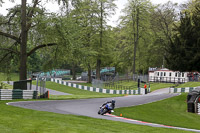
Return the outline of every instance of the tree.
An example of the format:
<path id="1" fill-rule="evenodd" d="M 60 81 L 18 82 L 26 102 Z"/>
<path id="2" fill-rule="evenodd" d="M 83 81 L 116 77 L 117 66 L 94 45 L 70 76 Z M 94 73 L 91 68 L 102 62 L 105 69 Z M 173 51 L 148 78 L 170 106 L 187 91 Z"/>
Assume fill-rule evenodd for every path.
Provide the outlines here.
<path id="1" fill-rule="evenodd" d="M 165 63 L 164 59 L 166 46 L 167 48 L 172 41 L 173 31 L 173 26 L 176 21 L 178 21 L 178 14 L 177 9 L 178 11 L 177 3 L 173 3 L 169 1 L 167 3 L 157 6 L 152 14 L 151 24 L 152 26 L 152 30 L 154 34 L 155 38 L 154 44 L 152 47 L 151 51 L 158 53 L 156 54 L 158 55 L 154 57 L 157 58 L 158 63 L 155 63 L 159 66 L 163 65 L 163 68 Z M 157 51 L 154 51 L 155 50 Z"/>
<path id="2" fill-rule="evenodd" d="M 120 32 L 122 36 L 120 41 L 119 46 L 122 50 L 122 51 L 120 54 L 123 58 L 124 61 L 126 61 L 126 67 L 132 67 L 130 68 L 134 75 L 135 72 L 136 74 L 136 63 L 138 63 L 139 64 L 141 59 L 137 57 L 139 57 L 140 51 L 139 47 L 142 46 L 145 41 L 143 41 L 147 36 L 148 30 L 150 25 L 149 20 L 150 22 L 150 14 L 152 11 L 153 7 L 150 1 L 142 0 L 130 0 L 123 11 L 125 15 L 121 17 Z M 139 67 L 138 70 L 140 69 Z"/>
<path id="3" fill-rule="evenodd" d="M 32 4 L 32 7 L 27 6 L 27 2 L 26 0 L 22 0 L 21 2 L 21 6 L 19 6 L 16 8 L 15 9 L 11 16 L 7 19 L 7 22 L 3 22 L 2 24 L 7 26 L 8 27 L 13 27 L 13 23 L 16 23 L 18 26 L 20 23 L 21 29 L 22 30 L 16 31 L 14 30 L 16 29 L 5 29 L 0 31 L 0 36 L 2 36 L 5 38 L 9 39 L 9 43 L 13 43 L 14 44 L 7 48 L 1 47 L 1 49 L 0 50 L 7 51 L 4 55 L 1 60 L 2 61 L 8 56 L 12 54 L 17 54 L 15 55 L 19 56 L 19 72 L 20 80 L 24 80 L 27 79 L 27 57 L 34 53 L 37 50 L 46 47 L 57 45 L 58 44 L 54 41 L 49 43 L 36 45 L 29 51 L 27 51 L 29 47 L 27 45 L 27 41 L 29 40 L 28 35 L 31 30 L 31 28 L 38 24 L 38 23 L 34 21 L 35 16 L 41 16 L 41 12 L 37 12 L 37 7 L 40 2 L 39 0 L 34 0 Z M 17 14 L 20 14 L 20 18 L 22 19 L 16 19 Z M 58 0 L 59 4 L 61 1 L 59 0 Z M 12 30 L 13 31 L 9 33 L 10 30 Z M 64 2 L 66 1 L 64 0 L 62 1 Z M 14 46 L 15 48 L 15 49 L 13 48 Z M 19 51 L 18 49 L 19 46 Z"/>
<path id="4" fill-rule="evenodd" d="M 98 13 L 96 9 L 98 8 L 98 5 L 96 1 L 87 0 L 83 0 L 81 3 L 79 10 L 76 12 L 79 16 L 78 21 L 81 28 L 80 36 L 83 48 L 81 50 L 81 56 L 82 54 L 81 61 L 81 67 L 88 71 L 88 82 L 91 83 L 92 81 L 91 72 L 95 65 L 95 61 L 97 54 L 95 47 L 96 45 L 94 44 L 98 44 L 98 39 L 97 35 L 98 31 L 98 22 L 99 20 L 97 14 Z"/>
<path id="5" fill-rule="evenodd" d="M 99 16 L 99 44 L 97 47 L 98 57 L 97 56 L 96 69 L 96 78 L 99 79 L 100 79 L 100 69 L 102 62 L 102 58 L 103 56 L 101 51 L 103 47 L 104 41 L 103 39 L 105 38 L 104 33 L 103 33 L 105 29 L 105 22 L 107 18 L 111 13 L 112 15 L 115 10 L 116 6 L 114 3 L 114 0 L 98 0 L 98 9 L 97 16 Z"/>
<path id="6" fill-rule="evenodd" d="M 64 49 L 60 52 L 64 55 L 67 55 L 63 57 L 64 60 L 61 61 L 67 61 L 67 63 L 71 64 L 71 68 L 73 77 L 73 80 L 76 80 L 76 67 L 80 64 L 82 53 L 83 55 L 82 50 L 83 44 L 81 41 L 82 34 L 81 33 L 81 28 L 78 22 L 76 17 L 75 17 L 73 13 L 69 13 L 70 16 L 66 16 L 59 19 L 60 23 L 59 27 L 57 24 L 58 31 L 60 36 L 60 40 L 62 40 L 62 44 L 63 44 L 61 49 Z M 61 54 L 61 59 L 62 57 L 62 55 Z M 66 47 L 67 46 L 69 47 Z"/>
<path id="7" fill-rule="evenodd" d="M 185 11 L 185 13 L 181 13 L 180 16 L 180 24 L 177 25 L 174 29 L 176 33 L 173 37 L 174 38 L 173 42 L 171 42 L 167 50 L 166 60 L 167 60 L 168 67 L 173 70 L 186 71 L 199 71 L 200 69 L 200 62 L 199 64 L 200 55 L 199 51 L 200 47 L 200 22 L 200 3 L 198 2 L 196 2 L 194 7 L 193 10 Z"/>

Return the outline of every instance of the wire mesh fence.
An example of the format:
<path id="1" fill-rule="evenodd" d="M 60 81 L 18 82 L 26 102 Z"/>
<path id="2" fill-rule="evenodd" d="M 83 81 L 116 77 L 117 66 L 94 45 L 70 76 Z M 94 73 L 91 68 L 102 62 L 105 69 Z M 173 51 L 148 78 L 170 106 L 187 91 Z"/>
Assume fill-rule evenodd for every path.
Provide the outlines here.
<path id="1" fill-rule="evenodd" d="M 46 78 L 44 77 L 39 77 L 37 78 L 36 91 L 38 91 L 38 98 L 47 98 L 48 96 L 48 92 L 46 88 Z"/>
<path id="2" fill-rule="evenodd" d="M 93 79 L 92 82 L 92 86 L 96 88 L 103 88 L 104 86 L 104 82 L 101 80 Z"/>

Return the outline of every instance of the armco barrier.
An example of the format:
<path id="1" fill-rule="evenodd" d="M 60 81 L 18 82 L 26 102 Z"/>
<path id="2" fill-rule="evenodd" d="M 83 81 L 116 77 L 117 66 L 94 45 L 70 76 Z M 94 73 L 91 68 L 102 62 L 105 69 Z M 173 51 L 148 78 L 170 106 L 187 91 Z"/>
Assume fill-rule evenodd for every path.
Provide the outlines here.
<path id="1" fill-rule="evenodd" d="M 0 100 L 6 100 L 21 99 L 36 99 L 37 95 L 37 91 L 29 90 L 12 89 L 11 89 L 0 89 Z"/>
<path id="2" fill-rule="evenodd" d="M 125 94 L 132 95 L 136 95 L 138 94 L 143 95 L 145 94 L 145 90 L 144 88 L 140 88 L 137 90 L 113 90 L 109 89 L 97 88 L 85 86 L 72 83 L 71 83 L 64 81 L 60 80 L 62 79 L 57 79 L 51 78 L 51 82 L 55 82 L 61 84 L 71 87 L 72 87 L 85 90 L 90 91 L 102 93 L 113 94 Z"/>
<path id="3" fill-rule="evenodd" d="M 184 88 L 169 88 L 169 93 L 188 93 L 195 89 L 197 87 L 188 87 Z"/>

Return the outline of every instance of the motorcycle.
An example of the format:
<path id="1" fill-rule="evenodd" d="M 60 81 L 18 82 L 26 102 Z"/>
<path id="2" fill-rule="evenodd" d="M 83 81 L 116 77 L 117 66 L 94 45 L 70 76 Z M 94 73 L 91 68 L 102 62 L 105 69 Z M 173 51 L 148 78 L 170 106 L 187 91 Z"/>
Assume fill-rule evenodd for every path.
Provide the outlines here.
<path id="1" fill-rule="evenodd" d="M 114 112 L 112 106 L 112 104 L 110 103 L 105 104 L 107 105 L 100 106 L 100 108 L 98 112 L 98 114 L 103 115 L 107 113 L 111 114 L 111 112 Z"/>

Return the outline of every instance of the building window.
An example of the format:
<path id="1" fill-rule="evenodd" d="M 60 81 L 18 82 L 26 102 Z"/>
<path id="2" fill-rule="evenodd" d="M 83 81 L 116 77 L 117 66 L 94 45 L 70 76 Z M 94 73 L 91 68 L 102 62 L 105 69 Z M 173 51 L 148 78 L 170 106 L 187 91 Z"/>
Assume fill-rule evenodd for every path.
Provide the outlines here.
<path id="1" fill-rule="evenodd" d="M 161 76 L 163 76 L 163 72 L 161 72 Z"/>
<path id="2" fill-rule="evenodd" d="M 159 72 L 158 71 L 157 76 L 159 76 Z"/>
<path id="3" fill-rule="evenodd" d="M 184 73 L 182 73 L 182 77 L 184 77 Z"/>
<path id="4" fill-rule="evenodd" d="M 171 71 L 169 74 L 170 78 L 171 76 Z"/>
<path id="5" fill-rule="evenodd" d="M 175 77 L 177 77 L 177 73 L 175 73 Z"/>
<path id="6" fill-rule="evenodd" d="M 166 76 L 166 72 L 164 72 L 164 76 Z"/>

